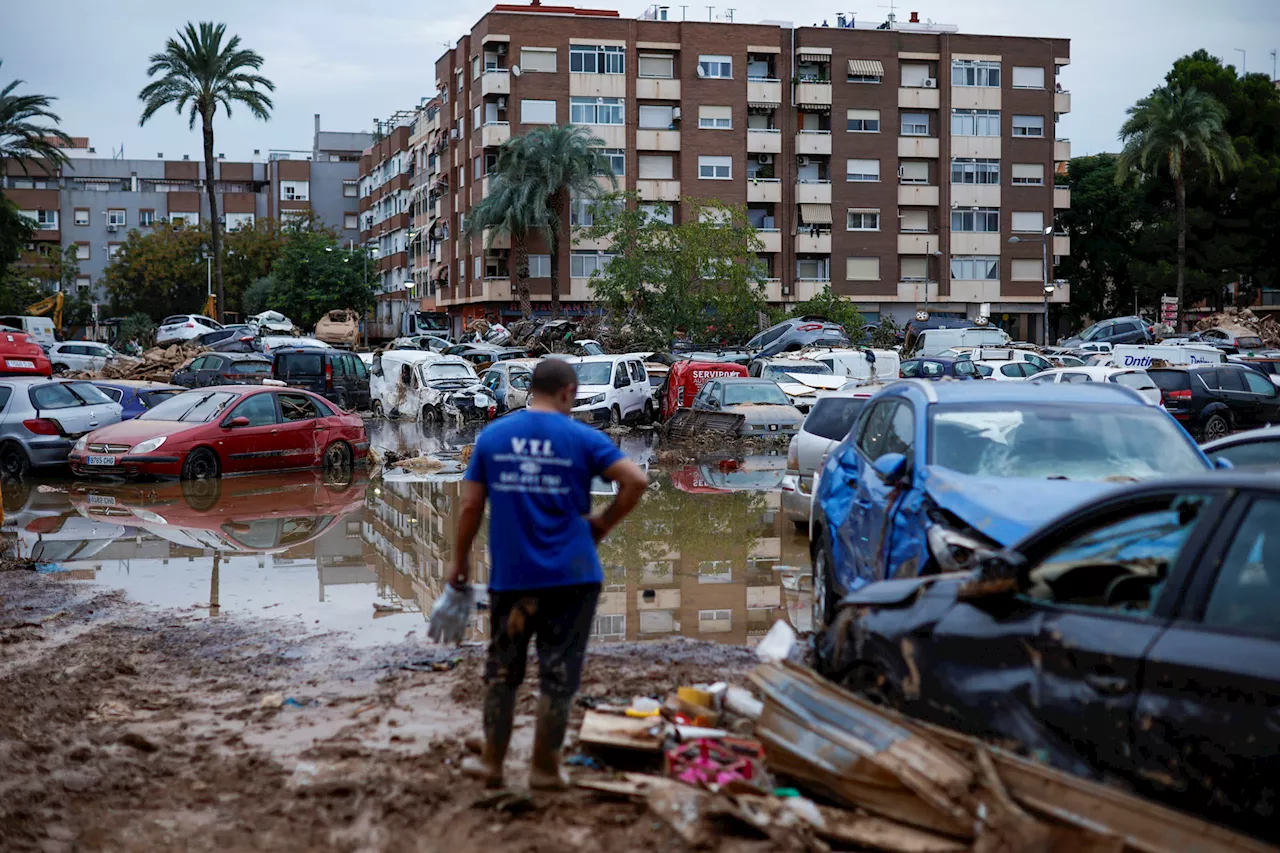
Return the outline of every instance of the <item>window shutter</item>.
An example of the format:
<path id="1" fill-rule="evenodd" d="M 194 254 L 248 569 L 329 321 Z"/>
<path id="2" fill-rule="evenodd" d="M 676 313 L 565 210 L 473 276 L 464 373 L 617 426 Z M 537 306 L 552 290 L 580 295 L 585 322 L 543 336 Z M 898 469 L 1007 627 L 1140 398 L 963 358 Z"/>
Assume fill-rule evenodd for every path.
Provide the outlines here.
<path id="1" fill-rule="evenodd" d="M 860 109 L 849 109 L 847 112 L 847 120 L 880 120 L 880 110 Z"/>
<path id="2" fill-rule="evenodd" d="M 846 279 L 852 281 L 878 281 L 880 277 L 880 261 L 879 257 L 862 258 L 848 257 L 846 261 Z"/>
<path id="3" fill-rule="evenodd" d="M 673 122 L 673 108 L 669 106 L 661 106 L 643 105 L 638 108 L 639 128 L 666 129 L 670 128 Z"/>
<path id="4" fill-rule="evenodd" d="M 1041 233 L 1044 227 L 1044 211 L 1033 211 L 1031 212 L 1012 212 L 1012 231 L 1026 233 Z"/>
<path id="5" fill-rule="evenodd" d="M 1013 259 L 1012 264 L 1012 281 L 1043 281 L 1043 267 L 1041 259 Z"/>
<path id="6" fill-rule="evenodd" d="M 928 232 L 929 224 L 928 212 L 924 210 L 907 210 L 902 212 L 900 222 L 901 231 L 920 232 Z"/>
<path id="7" fill-rule="evenodd" d="M 669 156 L 647 155 L 640 155 L 638 159 L 638 178 L 646 179 L 669 180 L 673 178 L 673 158 Z"/>
<path id="8" fill-rule="evenodd" d="M 1029 88 L 1044 89 L 1045 70 L 1042 66 L 1024 67 L 1014 66 L 1013 70 L 1012 87 L 1017 88 Z"/>
<path id="9" fill-rule="evenodd" d="M 673 57 L 657 55 L 640 55 L 638 61 L 638 73 L 640 77 L 667 78 L 673 78 Z"/>
<path id="10" fill-rule="evenodd" d="M 1012 178 L 1016 180 L 1043 181 L 1044 177 L 1044 164 L 1015 164 L 1012 165 Z"/>
<path id="11" fill-rule="evenodd" d="M 699 119 L 716 120 L 731 120 L 732 116 L 732 108 L 728 106 L 715 106 L 701 105 L 699 108 Z"/>
<path id="12" fill-rule="evenodd" d="M 522 48 L 520 54 L 520 60 L 521 70 L 527 72 L 553 72 L 557 71 L 556 51 L 551 49 Z"/>
<path id="13" fill-rule="evenodd" d="M 928 173 L 928 163 L 920 161 L 910 161 L 901 163 L 900 167 L 901 177 L 904 179 L 916 181 L 927 181 L 929 176 Z"/>
<path id="14" fill-rule="evenodd" d="M 928 259 L 924 257 L 903 257 L 901 260 L 901 267 L 900 278 L 903 280 L 922 280 L 927 278 Z"/>

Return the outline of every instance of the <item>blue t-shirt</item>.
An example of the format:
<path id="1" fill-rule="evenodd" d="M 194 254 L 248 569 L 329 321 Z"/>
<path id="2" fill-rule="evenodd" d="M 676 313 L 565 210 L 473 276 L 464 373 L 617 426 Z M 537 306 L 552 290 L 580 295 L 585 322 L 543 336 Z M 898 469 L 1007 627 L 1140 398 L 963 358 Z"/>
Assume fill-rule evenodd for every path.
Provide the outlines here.
<path id="1" fill-rule="evenodd" d="M 486 485 L 490 508 L 490 589 L 498 592 L 603 582 L 603 574 L 588 521 L 591 480 L 624 456 L 607 436 L 561 413 L 526 410 L 499 419 L 479 433 L 465 478 Z"/>

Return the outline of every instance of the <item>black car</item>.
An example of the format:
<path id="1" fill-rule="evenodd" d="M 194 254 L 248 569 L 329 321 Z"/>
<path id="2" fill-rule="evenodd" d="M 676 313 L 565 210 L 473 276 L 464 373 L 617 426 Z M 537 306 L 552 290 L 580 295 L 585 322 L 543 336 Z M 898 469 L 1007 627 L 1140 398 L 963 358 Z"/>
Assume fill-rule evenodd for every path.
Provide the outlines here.
<path id="1" fill-rule="evenodd" d="M 371 407 L 369 372 L 358 356 L 345 350 L 287 346 L 273 349 L 270 377 L 294 387 L 299 387 L 320 394 L 344 409 L 367 410 Z"/>
<path id="2" fill-rule="evenodd" d="M 260 384 L 271 372 L 271 361 L 261 355 L 237 353 L 209 353 L 197 357 L 173 374 L 172 383 L 188 388 L 196 388 L 214 385 L 239 384 Z"/>
<path id="3" fill-rule="evenodd" d="M 804 316 L 783 321 L 759 333 L 746 344 L 746 349 L 756 351 L 756 357 L 767 357 L 784 352 L 799 350 L 807 346 L 850 347 L 850 339 L 843 326 L 819 316 Z"/>
<path id="4" fill-rule="evenodd" d="M 1059 341 L 1057 346 L 1069 349 L 1078 347 L 1085 343 L 1134 344 L 1150 344 L 1155 342 L 1153 326 L 1139 316 L 1130 316 L 1102 320 L 1086 328 L 1078 334 Z"/>
<path id="5" fill-rule="evenodd" d="M 966 380 L 983 379 L 978 367 L 972 360 L 948 357 L 922 357 L 904 360 L 900 364 L 900 377 L 936 380 L 947 378 Z"/>
<path id="6" fill-rule="evenodd" d="M 1208 441 L 1220 438 L 1236 429 L 1246 429 L 1280 421 L 1280 390 L 1266 375 L 1242 365 L 1230 364 L 1217 364 L 1170 368 L 1151 368 L 1146 372 L 1161 390 L 1163 406 L 1198 440 Z"/>
<path id="7" fill-rule="evenodd" d="M 219 352 L 242 353 L 265 353 L 262 340 L 243 330 L 236 330 L 235 333 L 209 345 L 210 349 Z"/>
<path id="8" fill-rule="evenodd" d="M 975 571 L 873 583 L 846 596 L 832 625 L 819 642 L 820 665 L 827 677 L 928 721 L 1000 741 L 1012 740 L 1053 765 L 1082 775 L 1119 776 L 1144 792 L 1260 836 L 1280 840 L 1274 812 L 1280 775 L 1280 492 L 1274 477 L 1220 471 L 1213 475 L 1148 481 L 1073 510 L 1005 551 L 985 554 Z"/>

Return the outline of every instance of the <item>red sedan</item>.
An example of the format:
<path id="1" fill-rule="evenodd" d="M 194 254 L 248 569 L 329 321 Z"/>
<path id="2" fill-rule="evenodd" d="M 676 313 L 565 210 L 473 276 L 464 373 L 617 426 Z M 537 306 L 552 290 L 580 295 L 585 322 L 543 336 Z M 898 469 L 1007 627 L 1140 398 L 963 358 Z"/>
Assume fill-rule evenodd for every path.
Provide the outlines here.
<path id="1" fill-rule="evenodd" d="M 78 440 L 67 460 L 73 472 L 79 475 L 151 476 L 208 479 L 226 475 L 325 467 L 340 468 L 366 456 L 370 445 L 362 420 L 357 416 L 343 413 L 322 397 L 303 390 L 256 386 L 221 386 L 190 391 L 171 397 L 134 419 L 96 430 Z"/>
<path id="2" fill-rule="evenodd" d="M 33 337 L 25 332 L 5 327 L 0 327 L 0 376 L 52 376 L 51 363 L 43 350 Z"/>

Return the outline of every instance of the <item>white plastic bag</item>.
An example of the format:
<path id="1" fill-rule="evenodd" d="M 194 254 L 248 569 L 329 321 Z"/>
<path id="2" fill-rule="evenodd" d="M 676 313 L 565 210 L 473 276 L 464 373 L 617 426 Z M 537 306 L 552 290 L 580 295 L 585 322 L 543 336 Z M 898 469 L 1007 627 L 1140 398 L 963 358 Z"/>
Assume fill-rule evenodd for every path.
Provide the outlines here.
<path id="1" fill-rule="evenodd" d="M 474 607 L 475 594 L 471 585 L 460 591 L 449 584 L 432 607 L 427 634 L 430 639 L 438 643 L 456 645 L 462 641 Z"/>

